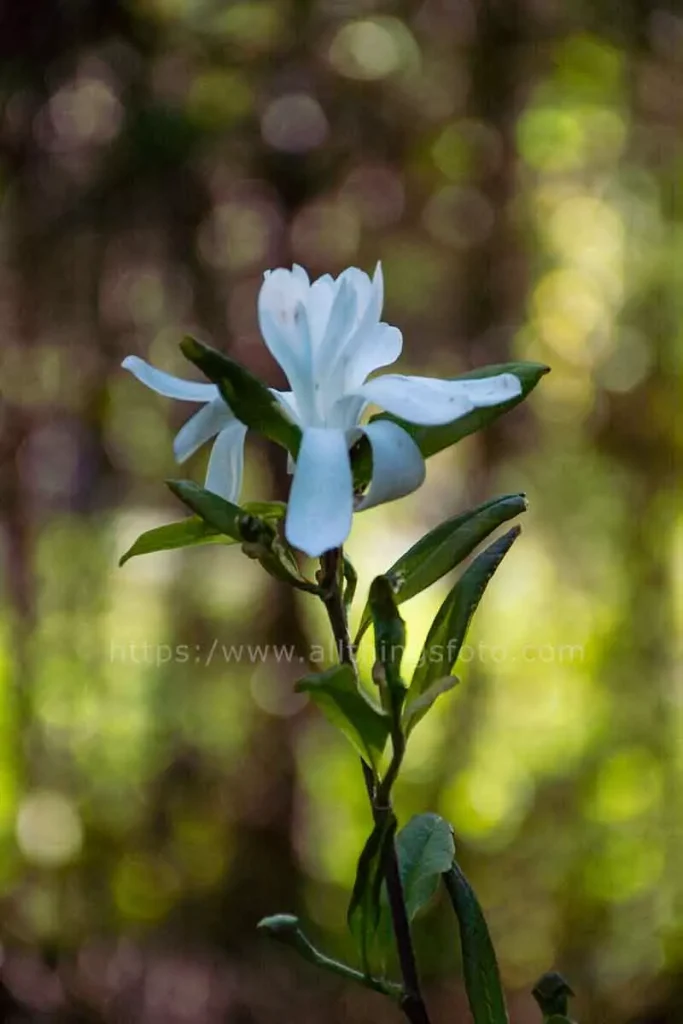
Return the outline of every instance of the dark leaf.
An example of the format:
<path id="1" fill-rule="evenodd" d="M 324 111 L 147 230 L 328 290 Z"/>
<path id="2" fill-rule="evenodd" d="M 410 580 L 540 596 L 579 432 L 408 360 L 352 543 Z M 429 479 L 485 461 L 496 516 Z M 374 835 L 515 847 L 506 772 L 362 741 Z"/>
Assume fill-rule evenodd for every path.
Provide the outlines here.
<path id="1" fill-rule="evenodd" d="M 471 620 L 489 582 L 505 555 L 520 533 L 520 527 L 514 527 L 484 550 L 469 566 L 444 600 L 431 626 L 412 679 L 407 699 L 409 703 L 426 692 L 433 682 L 450 673 L 457 660 Z"/>
<path id="2" fill-rule="evenodd" d="M 484 916 L 473 889 L 455 861 L 452 867 L 443 875 L 445 884 L 457 917 L 460 936 L 465 985 L 474 1024 L 508 1024 L 508 1015 L 495 952 Z"/>
<path id="3" fill-rule="evenodd" d="M 527 504 L 524 494 L 512 494 L 492 500 L 442 523 L 423 537 L 395 562 L 385 575 L 392 581 L 395 603 L 400 604 L 426 589 L 454 568 L 474 551 L 476 547 L 502 524 L 526 510 Z M 363 613 L 356 642 L 358 642 L 371 620 L 370 609 L 368 604 Z"/>
<path id="4" fill-rule="evenodd" d="M 389 718 L 358 685 L 354 671 L 349 665 L 338 665 L 325 672 L 308 675 L 296 684 L 296 691 L 307 693 L 331 723 L 341 731 L 351 743 L 357 752 L 369 765 L 376 767 L 382 755 L 389 734 Z"/>
<path id="5" fill-rule="evenodd" d="M 182 353 L 204 373 L 207 378 L 216 384 L 235 416 L 246 425 L 286 448 L 294 457 L 298 453 L 301 435 L 300 430 L 286 414 L 281 405 L 266 386 L 245 368 L 224 354 L 193 338 L 185 337 L 181 344 Z"/>

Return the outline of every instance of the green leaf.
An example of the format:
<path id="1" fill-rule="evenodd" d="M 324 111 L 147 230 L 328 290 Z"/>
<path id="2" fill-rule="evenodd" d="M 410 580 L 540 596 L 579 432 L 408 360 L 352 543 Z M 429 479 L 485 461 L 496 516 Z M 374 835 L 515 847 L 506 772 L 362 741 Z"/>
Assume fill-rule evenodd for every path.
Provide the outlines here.
<path id="1" fill-rule="evenodd" d="M 389 718 L 358 685 L 354 671 L 349 665 L 338 665 L 325 672 L 307 675 L 294 686 L 297 691 L 306 693 L 334 726 L 340 729 L 358 753 L 370 766 L 377 767 L 389 735 Z"/>
<path id="2" fill-rule="evenodd" d="M 459 682 L 458 678 L 449 674 L 432 682 L 423 693 L 407 703 L 403 710 L 402 721 L 404 733 L 407 738 L 415 727 L 427 713 L 439 697 L 453 689 Z"/>
<path id="3" fill-rule="evenodd" d="M 242 540 L 239 524 L 244 512 L 240 507 L 231 503 L 219 496 L 208 491 L 191 481 L 183 481 L 169 480 L 166 484 L 172 492 L 197 515 L 215 530 L 230 537 L 237 542 Z"/>
<path id="4" fill-rule="evenodd" d="M 473 889 L 455 861 L 452 867 L 442 876 L 457 917 L 461 944 L 464 980 L 474 1024 L 509 1024 L 507 1009 L 495 952 L 484 916 Z"/>
<path id="5" fill-rule="evenodd" d="M 421 909 L 436 895 L 443 873 L 450 869 L 456 853 L 451 825 L 438 815 L 429 813 L 414 816 L 398 833 L 395 842 L 401 882 L 408 917 L 411 922 Z M 393 943 L 391 913 L 385 884 L 382 891 L 381 904 L 381 918 L 378 930 L 378 947 L 382 954 L 387 953 Z"/>
<path id="6" fill-rule="evenodd" d="M 391 581 L 385 576 L 378 576 L 371 583 L 368 602 L 374 629 L 375 645 L 375 664 L 373 670 L 373 679 L 379 688 L 382 706 L 398 721 L 406 691 L 400 672 L 406 639 L 405 625 L 397 610 Z"/>
<path id="7" fill-rule="evenodd" d="M 283 517 L 279 503 L 260 503 L 254 507 L 262 507 L 270 518 L 262 518 L 249 512 L 250 505 L 243 509 L 190 481 L 167 481 L 168 488 L 211 527 L 242 543 L 242 551 L 252 558 L 257 559 L 270 575 L 299 589 L 318 594 L 319 588 L 303 576 L 290 549 L 279 537 L 273 524 Z"/>
<path id="8" fill-rule="evenodd" d="M 287 507 L 286 503 L 277 501 L 256 501 L 252 502 L 246 502 L 242 507 L 243 511 L 273 524 L 278 523 L 285 518 Z"/>
<path id="9" fill-rule="evenodd" d="M 417 426 L 398 419 L 395 420 L 409 432 L 426 458 L 433 455 L 493 422 L 500 416 L 522 402 L 549 370 L 544 364 L 529 362 L 515 362 L 504 364 L 494 365 L 470 371 L 453 379 L 460 380 L 485 378 L 504 373 L 512 373 L 519 379 L 522 389 L 521 394 L 496 405 L 475 409 L 470 413 L 450 423 L 437 426 Z"/>
<path id="10" fill-rule="evenodd" d="M 132 546 L 120 558 L 118 565 L 122 566 L 130 559 L 140 555 L 213 543 L 226 544 L 234 544 L 236 540 L 225 536 L 198 517 L 193 516 L 181 521 L 163 525 L 145 532 L 139 536 Z"/>
<path id="11" fill-rule="evenodd" d="M 407 699 L 409 703 L 426 692 L 432 683 L 446 674 L 450 674 L 459 654 L 471 620 L 489 582 L 505 555 L 521 532 L 517 525 L 486 548 L 468 567 L 444 600 L 431 626 L 412 679 Z"/>
<path id="12" fill-rule="evenodd" d="M 297 454 L 301 438 L 301 431 L 286 414 L 282 406 L 266 386 L 245 368 L 222 353 L 191 337 L 185 337 L 180 346 L 183 354 L 203 372 L 217 386 L 232 411 L 244 424 L 286 448 L 293 456 Z"/>
<path id="13" fill-rule="evenodd" d="M 504 373 L 512 373 L 520 380 L 521 394 L 497 405 L 476 409 L 464 416 L 443 425 L 433 426 L 418 426 L 387 413 L 381 413 L 371 418 L 370 422 L 383 419 L 389 419 L 403 427 L 415 441 L 425 458 L 435 454 L 488 425 L 523 401 L 550 369 L 546 365 L 533 362 L 513 362 L 479 368 L 457 376 L 455 380 L 484 378 Z M 364 438 L 354 446 L 352 453 L 355 485 L 359 487 L 366 486 L 371 478 L 372 460 L 369 444 Z"/>
<path id="14" fill-rule="evenodd" d="M 396 828 L 396 819 L 392 812 L 388 811 L 376 822 L 372 832 L 364 847 L 359 859 L 355 881 L 347 916 L 349 927 L 358 945 L 364 971 L 368 974 L 372 973 L 370 960 L 373 946 L 380 921 L 382 886 L 386 872 L 387 859 L 391 851 Z"/>
<path id="15" fill-rule="evenodd" d="M 527 504 L 524 494 L 511 494 L 491 500 L 473 509 L 446 520 L 423 537 L 396 561 L 385 575 L 392 581 L 395 603 L 400 604 L 412 598 L 436 582 L 460 563 L 487 537 L 498 527 L 526 510 Z M 356 641 L 357 644 L 371 621 L 370 609 L 368 604 L 363 613 Z"/>
<path id="16" fill-rule="evenodd" d="M 435 813 L 425 813 L 413 817 L 396 835 L 396 845 L 400 874 L 406 907 L 410 921 L 436 894 L 443 873 L 449 870 L 455 857 L 453 831 L 449 823 Z"/>

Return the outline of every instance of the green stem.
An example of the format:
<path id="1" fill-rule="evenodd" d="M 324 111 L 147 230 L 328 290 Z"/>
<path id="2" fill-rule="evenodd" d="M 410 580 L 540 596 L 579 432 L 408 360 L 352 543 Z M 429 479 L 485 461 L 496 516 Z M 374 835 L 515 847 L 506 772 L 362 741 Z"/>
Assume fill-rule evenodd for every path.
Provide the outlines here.
<path id="1" fill-rule="evenodd" d="M 388 859 L 386 878 L 387 891 L 404 989 L 400 1005 L 410 1024 L 431 1024 L 422 994 L 396 851 L 395 844 Z M 343 598 L 342 583 L 344 556 L 340 547 L 327 553 L 321 558 L 320 590 L 342 663 L 349 664 L 358 676 L 355 652 L 348 629 L 347 609 Z M 364 778 L 375 822 L 391 811 L 391 791 L 403 758 L 404 737 L 393 730 L 392 735 L 393 754 L 391 763 L 383 780 L 379 781 L 370 767 L 361 760 Z"/>

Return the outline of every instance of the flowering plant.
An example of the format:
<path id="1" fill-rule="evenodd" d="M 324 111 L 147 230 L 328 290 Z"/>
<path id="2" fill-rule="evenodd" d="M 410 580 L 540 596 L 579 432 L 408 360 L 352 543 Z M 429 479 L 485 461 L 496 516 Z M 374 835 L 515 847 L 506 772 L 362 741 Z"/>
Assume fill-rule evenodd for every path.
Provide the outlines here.
<path id="1" fill-rule="evenodd" d="M 289 380 L 290 391 L 270 390 L 241 365 L 197 340 L 185 338 L 182 353 L 208 377 L 208 383 L 187 382 L 156 369 L 132 355 L 122 364 L 143 383 L 167 397 L 203 404 L 175 438 L 175 455 L 181 463 L 206 442 L 214 438 L 204 488 L 187 480 L 168 484 L 193 515 L 142 535 L 123 557 L 219 540 L 236 543 L 276 578 L 321 600 L 339 652 L 339 663 L 296 684 L 347 738 L 358 754 L 373 823 L 360 857 L 348 912 L 348 923 L 358 943 L 359 968 L 330 959 L 311 945 L 296 918 L 282 913 L 261 921 L 262 931 L 296 949 L 306 959 L 395 999 L 412 1024 L 429 1024 L 411 934 L 412 920 L 443 884 L 459 922 L 465 982 L 475 1024 L 504 1024 L 507 1014 L 495 956 L 480 906 L 457 861 L 452 827 L 435 813 L 420 814 L 399 829 L 391 798 L 412 732 L 436 701 L 457 683 L 453 673 L 471 619 L 489 581 L 520 532 L 515 525 L 474 557 L 458 578 L 437 613 L 410 681 L 401 670 L 406 631 L 398 607 L 462 564 L 497 529 L 526 510 L 525 496 L 511 493 L 465 511 L 431 530 L 372 582 L 355 641 L 349 631 L 349 615 L 358 577 L 343 549 L 355 512 L 405 496 L 423 484 L 426 458 L 489 424 L 525 398 L 547 370 L 544 365 L 520 362 L 490 367 L 449 380 L 374 372 L 396 362 L 403 346 L 400 330 L 382 321 L 383 281 L 379 265 L 372 278 L 352 267 L 335 279 L 327 275 L 311 283 L 303 268 L 267 272 L 258 298 L 258 318 L 264 341 Z M 246 430 L 257 431 L 283 448 L 293 477 L 288 501 L 239 505 Z M 563 1020 L 568 987 L 539 983 L 546 1019 Z M 371 680 L 362 679 L 354 656 L 362 635 L 373 627 L 375 659 Z M 402 980 L 388 980 L 384 965 L 393 938 Z M 299 552 L 318 560 L 317 572 L 305 575 Z"/>

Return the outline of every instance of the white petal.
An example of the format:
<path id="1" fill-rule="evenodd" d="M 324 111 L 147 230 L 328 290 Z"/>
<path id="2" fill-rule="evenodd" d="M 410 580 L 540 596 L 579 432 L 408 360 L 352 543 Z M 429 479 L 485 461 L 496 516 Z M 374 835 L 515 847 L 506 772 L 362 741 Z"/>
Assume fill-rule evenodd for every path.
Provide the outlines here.
<path id="1" fill-rule="evenodd" d="M 307 313 L 314 353 L 320 349 L 326 330 L 336 292 L 336 285 L 330 275 L 325 275 L 312 283 L 307 300 Z"/>
<path id="2" fill-rule="evenodd" d="M 351 529 L 353 505 L 353 486 L 347 441 L 343 430 L 310 427 L 303 432 L 289 499 L 285 530 L 286 539 L 296 548 L 314 557 L 343 543 Z"/>
<path id="3" fill-rule="evenodd" d="M 293 422 L 300 426 L 302 425 L 301 418 L 301 413 L 294 393 L 290 391 L 286 392 L 275 389 L 269 389 L 271 393 L 281 405 L 287 415 L 291 418 Z"/>
<path id="4" fill-rule="evenodd" d="M 497 404 L 511 399 L 521 394 L 521 384 L 514 374 L 504 373 L 493 377 L 467 380 L 447 381 L 423 377 L 388 374 L 369 381 L 359 388 L 357 393 L 393 414 L 413 423 L 424 425 L 435 425 L 452 421 L 470 412 L 475 408 Z"/>
<path id="5" fill-rule="evenodd" d="M 355 352 L 351 351 L 351 345 L 345 354 L 343 362 L 348 360 L 348 365 L 344 367 L 345 377 L 345 389 L 354 390 L 362 385 L 369 374 L 381 367 L 393 364 L 401 354 L 402 346 L 402 335 L 399 329 L 384 323 L 379 323 L 363 337 L 359 338 L 359 343 Z"/>
<path id="6" fill-rule="evenodd" d="M 214 384 L 183 380 L 158 369 L 152 366 L 137 356 L 127 356 L 122 363 L 122 367 L 128 370 L 141 382 L 154 391 L 169 398 L 199 402 L 209 402 L 219 394 L 218 388 Z"/>
<path id="7" fill-rule="evenodd" d="M 234 418 L 233 421 L 219 433 L 213 446 L 208 465 L 205 484 L 205 488 L 233 503 L 238 503 L 241 489 L 244 457 L 244 445 L 247 429 L 242 422 Z"/>
<path id="8" fill-rule="evenodd" d="M 307 392 L 312 374 L 312 358 L 310 337 L 305 306 L 309 290 L 307 281 L 300 274 L 277 268 L 266 277 L 261 287 L 258 299 L 258 309 L 259 323 L 266 345 L 285 373 L 292 388 L 297 394 Z"/>
<path id="9" fill-rule="evenodd" d="M 185 461 L 205 443 L 217 434 L 226 426 L 235 420 L 235 416 L 220 396 L 207 404 L 188 420 L 177 434 L 174 443 L 174 453 L 177 461 L 181 463 Z"/>
<path id="10" fill-rule="evenodd" d="M 318 347 L 317 356 L 318 376 L 330 377 L 333 373 L 340 354 L 347 339 L 352 335 L 357 319 L 358 313 L 357 294 L 351 282 L 341 275 L 338 286 L 329 314 L 325 333 Z"/>
<path id="11" fill-rule="evenodd" d="M 371 445 L 373 460 L 373 471 L 371 483 L 368 491 L 356 508 L 362 510 L 405 496 L 420 487 L 424 480 L 426 471 L 424 459 L 418 447 L 406 431 L 396 424 L 389 421 L 379 420 L 362 428 Z"/>

